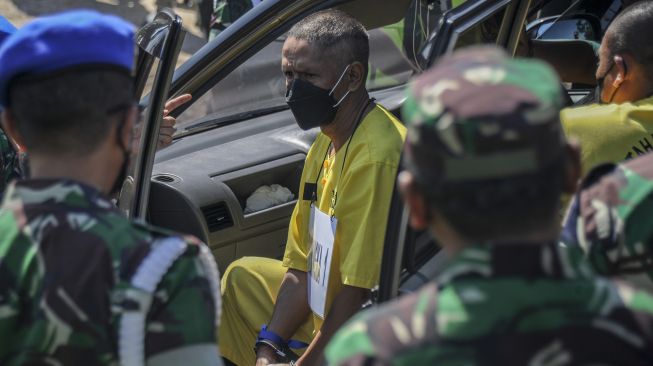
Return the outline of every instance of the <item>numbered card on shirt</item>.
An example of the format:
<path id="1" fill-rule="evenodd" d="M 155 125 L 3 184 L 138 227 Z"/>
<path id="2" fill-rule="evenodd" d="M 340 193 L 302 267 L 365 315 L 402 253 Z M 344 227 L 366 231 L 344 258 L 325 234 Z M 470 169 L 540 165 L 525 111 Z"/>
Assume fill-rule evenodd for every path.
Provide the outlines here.
<path id="1" fill-rule="evenodd" d="M 334 247 L 335 232 L 337 224 L 335 217 L 331 217 L 321 211 L 314 206 L 311 206 L 311 224 L 309 228 L 311 241 L 311 245 L 308 257 L 308 271 L 309 277 L 308 286 L 309 304 L 312 311 L 323 319 L 325 315 L 326 299 Z"/>

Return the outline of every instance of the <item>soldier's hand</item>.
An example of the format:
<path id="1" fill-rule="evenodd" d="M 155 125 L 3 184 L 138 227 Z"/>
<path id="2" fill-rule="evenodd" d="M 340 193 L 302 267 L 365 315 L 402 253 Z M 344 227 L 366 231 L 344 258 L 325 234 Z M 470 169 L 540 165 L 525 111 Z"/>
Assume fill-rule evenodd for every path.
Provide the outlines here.
<path id="1" fill-rule="evenodd" d="M 158 149 L 168 146 L 172 142 L 172 138 L 174 134 L 177 130 L 175 126 L 176 122 L 175 118 L 169 115 L 173 111 L 180 106 L 186 103 L 192 99 L 192 96 L 189 94 L 183 94 L 166 102 L 163 113 L 163 118 L 161 126 L 159 133 L 159 142 L 157 148 Z"/>

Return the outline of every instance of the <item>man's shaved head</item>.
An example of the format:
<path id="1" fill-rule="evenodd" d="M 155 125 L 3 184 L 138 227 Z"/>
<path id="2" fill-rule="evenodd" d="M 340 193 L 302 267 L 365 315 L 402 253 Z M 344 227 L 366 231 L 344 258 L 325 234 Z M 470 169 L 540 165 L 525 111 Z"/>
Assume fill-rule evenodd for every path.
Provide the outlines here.
<path id="1" fill-rule="evenodd" d="M 649 1 L 640 1 L 625 9 L 613 22 L 609 27 L 605 36 L 605 44 L 609 53 L 610 59 L 616 55 L 622 55 L 626 54 L 630 55 L 640 64 L 645 68 L 649 80 L 653 80 L 653 43 L 650 38 L 653 33 L 653 2 Z"/>
<path id="2" fill-rule="evenodd" d="M 338 66 L 341 71 L 347 65 L 356 61 L 361 63 L 365 69 L 365 77 L 367 73 L 369 54 L 369 40 L 368 35 L 363 25 L 355 19 L 342 11 L 332 9 L 315 13 L 305 18 L 293 26 L 289 32 L 288 37 L 304 40 L 323 53 L 324 57 L 330 57 Z"/>

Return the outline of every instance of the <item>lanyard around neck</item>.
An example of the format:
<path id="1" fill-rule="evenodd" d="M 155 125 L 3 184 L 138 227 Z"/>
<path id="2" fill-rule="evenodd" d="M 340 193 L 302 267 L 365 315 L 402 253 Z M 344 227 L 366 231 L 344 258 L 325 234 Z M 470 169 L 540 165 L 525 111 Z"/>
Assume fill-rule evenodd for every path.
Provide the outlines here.
<path id="1" fill-rule="evenodd" d="M 344 171 L 344 167 L 346 162 L 349 146 L 354 137 L 357 130 L 362 121 L 365 112 L 370 104 L 374 102 L 374 98 L 367 100 L 365 105 L 359 113 L 356 122 L 354 129 L 346 145 L 343 160 L 341 166 L 341 170 L 336 187 L 332 201 L 332 207 L 334 210 L 337 202 L 337 187 L 339 186 L 340 180 Z M 326 160 L 332 145 L 332 141 L 327 147 L 319 170 L 315 179 L 314 183 L 312 183 L 312 193 L 310 198 L 311 202 L 316 202 L 318 199 L 317 192 L 318 182 L 323 170 L 324 164 Z"/>

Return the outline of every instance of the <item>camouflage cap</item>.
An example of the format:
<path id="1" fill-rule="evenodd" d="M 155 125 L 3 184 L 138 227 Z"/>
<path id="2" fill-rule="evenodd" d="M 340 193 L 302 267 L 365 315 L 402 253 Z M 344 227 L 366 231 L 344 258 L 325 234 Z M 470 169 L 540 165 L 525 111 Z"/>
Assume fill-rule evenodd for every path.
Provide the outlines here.
<path id="1" fill-rule="evenodd" d="M 561 154 L 566 143 L 559 119 L 559 112 L 562 107 L 561 84 L 555 72 L 543 62 L 526 59 L 512 59 L 503 51 L 498 48 L 485 46 L 464 49 L 442 59 L 430 70 L 415 79 L 408 89 L 408 96 L 402 111 L 408 130 L 408 164 L 421 180 L 433 184 L 485 181 L 539 173 Z"/>

